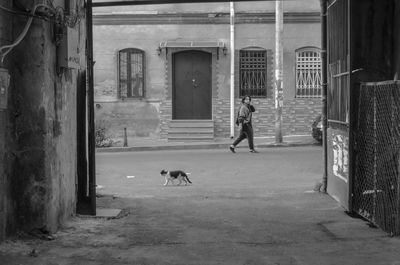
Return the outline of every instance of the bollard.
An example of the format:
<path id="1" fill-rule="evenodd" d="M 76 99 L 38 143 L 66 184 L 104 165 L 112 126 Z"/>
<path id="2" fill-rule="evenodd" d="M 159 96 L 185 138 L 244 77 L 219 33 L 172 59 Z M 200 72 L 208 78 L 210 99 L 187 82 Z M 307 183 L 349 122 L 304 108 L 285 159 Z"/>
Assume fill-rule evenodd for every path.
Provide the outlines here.
<path id="1" fill-rule="evenodd" d="M 123 147 L 127 147 L 128 146 L 127 137 L 127 131 L 125 127 L 124 129 L 124 140 Z"/>

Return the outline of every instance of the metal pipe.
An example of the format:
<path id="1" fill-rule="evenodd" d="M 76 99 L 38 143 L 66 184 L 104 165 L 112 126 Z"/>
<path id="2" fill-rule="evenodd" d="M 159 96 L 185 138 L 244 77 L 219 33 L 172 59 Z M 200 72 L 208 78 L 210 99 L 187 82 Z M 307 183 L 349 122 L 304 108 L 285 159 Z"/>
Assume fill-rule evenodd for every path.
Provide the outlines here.
<path id="1" fill-rule="evenodd" d="M 322 77 L 322 122 L 323 128 L 322 126 L 323 138 L 323 171 L 322 186 L 322 190 L 325 194 L 327 191 L 328 164 L 327 159 L 327 124 L 328 126 L 327 119 L 327 0 L 320 0 L 321 8 L 321 45 Z"/>
<path id="2" fill-rule="evenodd" d="M 128 146 L 127 133 L 127 128 L 124 128 L 124 138 L 123 147 L 127 147 Z"/>
<path id="3" fill-rule="evenodd" d="M 352 68 L 353 68 L 352 57 L 352 20 L 352 15 L 351 17 L 352 9 L 352 0 L 347 0 L 346 3 L 348 8 L 347 11 L 347 38 L 348 58 L 347 56 L 348 63 L 349 75 L 348 79 L 349 85 L 348 83 L 349 90 L 348 94 L 349 98 L 349 144 L 348 151 L 349 149 L 348 158 L 349 163 L 348 174 L 348 184 L 349 192 L 348 207 L 350 212 L 353 212 L 353 183 L 355 160 L 355 147 L 354 149 L 355 141 L 354 137 L 356 130 L 356 121 L 357 119 L 354 114 L 356 113 L 355 110 L 356 108 L 353 103 L 354 102 L 355 81 L 352 77 L 353 73 Z"/>
<path id="4" fill-rule="evenodd" d="M 87 0 L 86 10 L 87 34 L 87 74 L 88 90 L 87 94 L 88 114 L 88 156 L 89 186 L 90 208 L 90 215 L 96 215 L 96 189 L 95 166 L 95 134 L 94 111 L 94 94 L 93 61 L 93 32 L 92 9 L 92 0 Z"/>
<path id="5" fill-rule="evenodd" d="M 235 19 L 235 15 L 234 2 L 230 2 L 230 55 L 231 59 L 230 64 L 230 77 L 231 75 L 230 82 L 230 137 L 233 138 L 234 136 L 234 130 L 235 122 L 234 120 L 235 116 L 235 112 L 234 108 L 235 104 L 234 92 L 235 82 L 235 63 L 234 65 L 235 59 L 235 25 L 234 27 Z"/>
<path id="6" fill-rule="evenodd" d="M 275 83 L 275 143 L 282 143 L 283 139 L 282 132 L 282 120 L 283 98 L 283 3 L 279 1 L 276 1 L 276 10 L 275 14 L 276 18 L 275 25 Z"/>

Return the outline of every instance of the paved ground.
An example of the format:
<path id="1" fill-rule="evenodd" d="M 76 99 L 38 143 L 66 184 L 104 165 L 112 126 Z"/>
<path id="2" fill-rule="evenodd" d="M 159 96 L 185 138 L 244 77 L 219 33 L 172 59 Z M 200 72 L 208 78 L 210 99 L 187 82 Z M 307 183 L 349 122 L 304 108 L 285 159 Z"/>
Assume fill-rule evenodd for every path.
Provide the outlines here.
<path id="1" fill-rule="evenodd" d="M 190 142 L 168 141 L 163 139 L 129 138 L 127 147 L 122 147 L 122 141 L 118 142 L 114 147 L 102 148 L 95 150 L 99 153 L 106 152 L 120 152 L 143 151 L 166 150 L 186 150 L 209 149 L 225 149 L 235 140 L 228 137 L 226 138 L 217 138 L 212 141 L 194 141 Z M 281 143 L 276 143 L 275 136 L 261 137 L 255 137 L 254 142 L 256 148 L 277 147 L 298 146 L 321 145 L 310 135 L 284 135 Z M 238 148 L 248 148 L 248 144 L 247 140 L 243 140 L 238 146 Z"/>
<path id="2" fill-rule="evenodd" d="M 365 221 L 349 217 L 337 203 L 327 195 L 310 191 L 321 175 L 321 146 L 307 147 L 260 148 L 260 154 L 251 154 L 245 149 L 238 150 L 238 154 L 232 154 L 227 150 L 169 151 L 106 153 L 97 155 L 99 194 L 98 207 L 123 209 L 119 218 L 110 220 L 80 217 L 75 217 L 55 235 L 55 240 L 49 241 L 30 238 L 11 240 L 0 246 L 0 264 L 32 264 L 36 265 L 65 264 L 84 265 L 105 264 L 141 264 L 145 265 L 162 264 L 226 264 L 251 265 L 255 264 L 280 265 L 286 264 L 319 265 L 356 264 L 391 265 L 400 264 L 400 239 L 390 237 L 379 229 L 369 227 Z M 181 168 L 191 172 L 192 185 L 162 187 L 163 181 L 158 174 L 161 168 Z"/>

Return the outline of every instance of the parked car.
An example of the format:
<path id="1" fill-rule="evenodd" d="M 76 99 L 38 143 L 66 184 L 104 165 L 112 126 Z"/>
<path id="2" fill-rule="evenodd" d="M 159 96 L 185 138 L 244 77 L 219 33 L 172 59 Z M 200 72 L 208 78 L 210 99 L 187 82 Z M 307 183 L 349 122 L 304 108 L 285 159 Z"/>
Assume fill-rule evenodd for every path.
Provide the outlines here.
<path id="1" fill-rule="evenodd" d="M 320 143 L 322 143 L 322 119 L 321 115 L 318 115 L 315 119 L 312 124 L 312 137 Z"/>

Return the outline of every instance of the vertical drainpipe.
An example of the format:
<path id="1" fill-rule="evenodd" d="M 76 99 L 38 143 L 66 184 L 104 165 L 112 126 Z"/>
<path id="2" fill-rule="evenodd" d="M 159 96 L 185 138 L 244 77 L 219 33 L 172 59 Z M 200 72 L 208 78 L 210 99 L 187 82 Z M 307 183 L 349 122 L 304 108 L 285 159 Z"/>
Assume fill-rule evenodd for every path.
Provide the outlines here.
<path id="1" fill-rule="evenodd" d="M 275 12 L 275 94 L 275 143 L 282 143 L 283 139 L 282 132 L 282 121 L 283 99 L 283 25 L 284 21 L 283 18 L 284 14 L 283 9 L 283 1 L 280 0 L 275 2 L 276 7 Z"/>
<path id="2" fill-rule="evenodd" d="M 320 0 L 321 8 L 321 45 L 322 75 L 322 113 L 323 135 L 323 172 L 322 187 L 322 191 L 326 193 L 327 191 L 327 179 L 328 173 L 327 168 L 328 170 L 327 159 L 327 0 Z"/>
<path id="3" fill-rule="evenodd" d="M 354 153 L 355 133 L 356 117 L 354 117 L 354 112 L 355 104 L 353 104 L 354 100 L 354 81 L 355 81 L 352 77 L 353 72 L 352 49 L 352 28 L 353 26 L 351 13 L 355 1 L 347 0 L 348 9 L 347 18 L 348 23 L 347 28 L 348 26 L 348 35 L 347 37 L 348 41 L 347 45 L 348 49 L 348 55 L 349 85 L 349 120 L 349 154 L 348 152 L 349 169 L 348 173 L 349 197 L 348 206 L 349 212 L 353 212 L 353 185 L 354 167 L 355 163 L 353 157 L 355 157 Z"/>
<path id="4" fill-rule="evenodd" d="M 233 138 L 234 136 L 234 126 L 235 126 L 234 122 L 235 112 L 234 108 L 235 102 L 234 95 L 235 73 L 234 74 L 235 66 L 234 64 L 235 60 L 235 36 L 234 19 L 235 17 L 234 2 L 230 2 L 230 56 L 231 60 L 230 65 L 230 137 Z"/>

